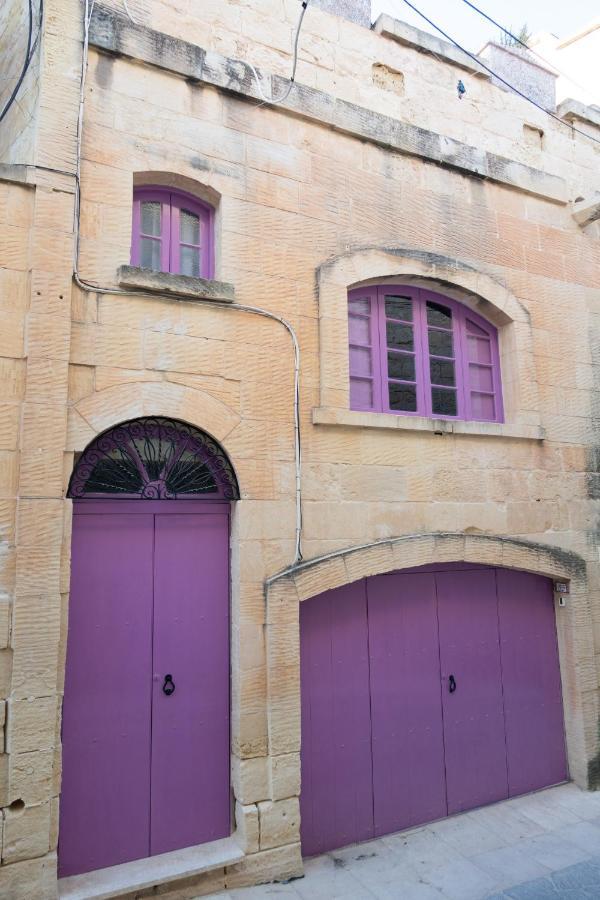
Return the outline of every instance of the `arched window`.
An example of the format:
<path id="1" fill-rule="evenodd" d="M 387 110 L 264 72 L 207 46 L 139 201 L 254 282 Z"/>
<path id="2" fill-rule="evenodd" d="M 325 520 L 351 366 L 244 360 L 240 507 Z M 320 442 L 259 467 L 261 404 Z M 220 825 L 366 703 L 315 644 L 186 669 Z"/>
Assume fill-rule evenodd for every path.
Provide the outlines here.
<path id="1" fill-rule="evenodd" d="M 422 288 L 382 285 L 351 290 L 349 296 L 350 408 L 406 415 L 500 422 L 503 418 L 497 331 L 490 323 L 458 302 Z"/>
<path id="2" fill-rule="evenodd" d="M 161 417 L 147 417 L 125 422 L 98 436 L 83 452 L 73 471 L 67 495 L 74 499 L 122 498 L 127 499 L 197 499 L 201 497 L 231 499 L 239 499 L 239 490 L 235 473 L 224 451 L 208 434 L 182 422 Z"/>
<path id="3" fill-rule="evenodd" d="M 156 271 L 206 278 L 212 278 L 214 274 L 214 255 L 213 222 L 214 210 L 207 204 L 187 194 L 160 187 L 144 187 L 134 189 L 131 264 Z"/>

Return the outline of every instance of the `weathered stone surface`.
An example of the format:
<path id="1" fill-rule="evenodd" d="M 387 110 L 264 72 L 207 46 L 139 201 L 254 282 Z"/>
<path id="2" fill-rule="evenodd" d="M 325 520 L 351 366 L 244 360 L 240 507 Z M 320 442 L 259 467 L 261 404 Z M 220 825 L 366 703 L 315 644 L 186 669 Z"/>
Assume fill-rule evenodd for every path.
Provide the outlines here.
<path id="1" fill-rule="evenodd" d="M 337 16 L 341 16 L 359 25 L 369 27 L 371 23 L 371 0 L 313 0 L 314 6 L 319 7 L 325 11 Z"/>
<path id="2" fill-rule="evenodd" d="M 236 798 L 243 804 L 252 804 L 268 798 L 269 794 L 268 763 L 268 757 L 253 757 L 246 759 L 240 759 L 234 755 L 232 762 L 232 781 Z"/>
<path id="3" fill-rule="evenodd" d="M 56 861 L 56 854 L 52 853 L 42 858 L 13 863 L 0 867 L 0 893 L 3 897 L 27 900 L 56 900 L 57 896 Z"/>
<path id="4" fill-rule="evenodd" d="M 313 111 L 319 103 L 317 120 L 344 132 L 388 146 L 398 151 L 415 155 L 512 185 L 516 181 L 521 189 L 562 202 L 566 201 L 564 182 L 558 178 L 488 152 L 483 158 L 475 148 L 457 143 L 450 138 L 441 139 L 439 135 L 392 119 L 384 115 L 341 99 L 333 103 L 313 92 L 310 107 Z M 101 7 L 97 7 L 94 14 L 95 22 L 91 30 L 91 43 L 102 50 L 121 53 L 179 73 L 251 97 L 256 96 L 252 74 L 245 63 L 209 53 L 204 56 L 204 50 L 133 24 Z M 285 109 L 307 115 L 308 107 L 304 100 L 297 109 L 293 91 L 283 105 Z M 275 90 L 274 97 L 281 93 Z"/>
<path id="5" fill-rule="evenodd" d="M 118 282 L 120 286 L 131 290 L 138 289 L 168 296 L 173 295 L 198 300 L 209 300 L 227 303 L 235 301 L 235 290 L 232 284 L 200 278 L 156 272 L 131 266 L 120 266 L 118 273 Z"/>
<path id="6" fill-rule="evenodd" d="M 50 844 L 51 818 L 51 806 L 49 802 L 13 811 L 9 807 L 4 813 L 4 826 L 2 852 L 2 863 L 7 864 L 43 856 L 48 853 Z"/>
<path id="7" fill-rule="evenodd" d="M 404 46 L 411 47 L 421 53 L 426 53 L 442 59 L 450 64 L 479 77 L 489 79 L 489 74 L 469 56 L 451 44 L 436 36 L 383 13 L 379 15 L 373 26 L 375 32 L 393 40 Z"/>
<path id="8" fill-rule="evenodd" d="M 302 861 L 300 844 L 297 843 L 250 855 L 239 864 L 227 868 L 225 883 L 228 890 L 255 884 L 262 884 L 274 881 L 281 881 L 300 876 L 302 872 Z"/>
<path id="9" fill-rule="evenodd" d="M 242 848 L 246 854 L 256 853 L 259 849 L 259 818 L 257 804 L 246 805 L 236 802 L 235 815 L 236 830 L 235 835 Z"/>
<path id="10" fill-rule="evenodd" d="M 595 198 L 588 200 L 584 199 L 578 201 L 573 204 L 573 217 L 579 226 L 585 227 L 600 219 L 600 194 L 596 194 Z"/>
<path id="11" fill-rule="evenodd" d="M 271 797 L 274 801 L 297 796 L 300 792 L 300 760 L 298 754 L 291 753 L 278 756 L 271 757 L 270 764 L 270 779 Z"/>
<path id="12" fill-rule="evenodd" d="M 286 844 L 292 844 L 297 838 L 299 827 L 299 805 L 297 797 L 284 800 L 272 801 L 263 801 L 258 804 L 259 827 L 260 833 L 260 850 L 268 849 Z"/>

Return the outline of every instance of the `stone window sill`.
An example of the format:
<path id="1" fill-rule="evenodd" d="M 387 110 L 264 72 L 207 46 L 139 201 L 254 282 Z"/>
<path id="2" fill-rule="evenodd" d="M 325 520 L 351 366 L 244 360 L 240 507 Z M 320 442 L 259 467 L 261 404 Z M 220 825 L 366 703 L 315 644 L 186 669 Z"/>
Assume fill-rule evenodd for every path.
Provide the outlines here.
<path id="1" fill-rule="evenodd" d="M 228 283 L 196 277 L 160 272 L 156 272 L 151 270 L 127 265 L 118 269 L 117 279 L 120 287 L 133 291 L 137 290 L 199 301 L 208 300 L 226 303 L 232 303 L 235 299 L 234 285 Z"/>
<path id="2" fill-rule="evenodd" d="M 150 889 L 154 886 L 173 882 L 234 864 L 244 858 L 244 853 L 233 836 L 221 840 L 126 863 L 80 875 L 60 879 L 58 883 L 58 892 L 59 900 L 108 900 L 139 891 Z"/>
<path id="3" fill-rule="evenodd" d="M 312 409 L 312 423 L 318 425 L 386 429 L 415 432 L 427 432 L 437 434 L 462 434 L 486 437 L 515 438 L 515 439 L 541 441 L 545 436 L 543 427 L 536 425 L 515 425 L 503 423 L 468 421 L 455 421 L 408 416 L 320 407 Z"/>

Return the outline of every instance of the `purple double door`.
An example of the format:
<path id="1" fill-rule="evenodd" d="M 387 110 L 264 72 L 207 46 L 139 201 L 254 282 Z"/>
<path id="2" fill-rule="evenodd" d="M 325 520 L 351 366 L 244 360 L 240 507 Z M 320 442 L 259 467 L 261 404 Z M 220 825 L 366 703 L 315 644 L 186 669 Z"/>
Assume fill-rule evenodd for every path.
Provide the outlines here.
<path id="1" fill-rule="evenodd" d="M 552 586 L 547 579 L 517 571 L 455 564 L 373 577 L 302 602 L 300 609 L 302 712 L 301 834 L 304 855 L 311 855 L 402 829 L 563 781 L 567 778 L 561 691 Z"/>
<path id="2" fill-rule="evenodd" d="M 230 834 L 229 739 L 229 521 L 227 505 L 192 501 L 83 501 L 74 503 L 71 588 L 62 728 L 63 772 L 60 812 L 59 874 L 64 877 L 221 838 Z"/>

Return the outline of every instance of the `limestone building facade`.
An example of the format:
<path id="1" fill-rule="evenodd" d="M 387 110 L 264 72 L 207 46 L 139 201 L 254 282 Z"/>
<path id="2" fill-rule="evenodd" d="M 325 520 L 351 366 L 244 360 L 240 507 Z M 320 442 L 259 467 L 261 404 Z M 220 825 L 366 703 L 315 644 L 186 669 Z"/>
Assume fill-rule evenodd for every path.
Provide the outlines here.
<path id="1" fill-rule="evenodd" d="M 228 888 L 301 875 L 301 803 L 307 712 L 303 713 L 302 604 L 396 572 L 527 573 L 549 587 L 566 741 L 565 775 L 586 790 L 600 786 L 600 586 L 598 405 L 600 326 L 600 123 L 593 109 L 559 122 L 492 82 L 485 70 L 451 46 L 384 16 L 372 28 L 346 19 L 309 3 L 302 26 L 296 84 L 278 106 L 263 100 L 286 91 L 300 4 L 294 0 L 141 0 L 125 9 L 121 0 L 46 0 L 35 59 L 23 83 L 24 96 L 0 124 L 0 411 L 1 431 L 0 740 L 1 895 L 19 900 L 105 896 L 189 898 Z M 170 525 L 214 522 L 226 537 L 213 552 L 170 559 L 165 602 L 189 593 L 189 629 L 174 633 L 171 668 L 148 672 L 148 687 L 123 706 L 134 681 L 140 640 L 159 653 L 157 632 L 122 629 L 150 555 L 135 569 L 137 524 L 153 535 L 149 595 L 158 603 L 160 516 Z M 123 791 L 104 809 L 108 784 L 119 782 L 131 721 L 146 701 L 156 724 L 163 706 L 186 698 L 189 705 L 164 730 L 177 738 L 147 753 L 149 851 L 105 847 L 107 827 L 145 805 Z M 226 778 L 225 819 L 205 821 L 201 839 L 160 835 L 160 822 L 185 821 L 185 789 L 170 780 L 174 766 L 195 779 L 211 757 L 210 785 Z M 195 594 L 216 601 L 228 624 L 227 640 L 195 620 Z M 220 697 L 220 705 L 196 709 L 178 672 L 185 660 L 202 697 Z M 14 56 L 26 49 L 21 4 L 12 0 Z M 220 745 L 206 748 L 195 724 L 225 723 Z M 94 782 L 104 759 L 112 772 L 77 806 L 77 784 Z M 131 582 L 102 581 L 122 557 Z M 7 78 L 16 72 L 13 54 L 1 54 Z M 194 740 L 194 756 L 168 762 Z M 140 770 L 135 743 L 128 781 Z M 213 654 L 215 670 L 192 669 Z"/>

